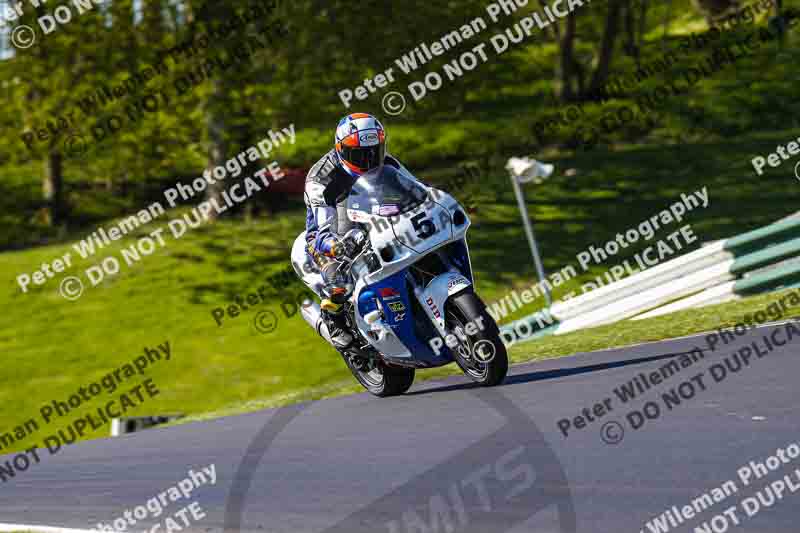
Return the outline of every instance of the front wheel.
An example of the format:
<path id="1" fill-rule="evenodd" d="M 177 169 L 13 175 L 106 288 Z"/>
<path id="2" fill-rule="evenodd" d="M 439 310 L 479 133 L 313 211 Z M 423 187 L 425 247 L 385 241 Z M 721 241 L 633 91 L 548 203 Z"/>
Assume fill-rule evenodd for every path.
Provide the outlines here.
<path id="1" fill-rule="evenodd" d="M 405 393 L 412 385 L 415 375 L 415 369 L 388 365 L 382 361 L 373 359 L 354 362 L 350 355 L 342 354 L 349 369 L 359 383 L 373 395 L 381 397 L 395 396 Z"/>
<path id="2" fill-rule="evenodd" d="M 446 329 L 457 339 L 457 344 L 451 349 L 457 363 L 465 374 L 481 386 L 494 386 L 502 383 L 508 373 L 508 356 L 495 321 L 488 313 L 485 304 L 470 288 L 448 299 L 446 310 Z"/>

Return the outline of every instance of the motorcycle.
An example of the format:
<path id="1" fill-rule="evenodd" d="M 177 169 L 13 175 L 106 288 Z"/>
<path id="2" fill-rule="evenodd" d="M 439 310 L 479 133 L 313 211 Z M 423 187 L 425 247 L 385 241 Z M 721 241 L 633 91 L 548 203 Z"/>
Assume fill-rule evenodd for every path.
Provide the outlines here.
<path id="1" fill-rule="evenodd" d="M 339 203 L 336 232 L 356 244 L 354 252 L 339 263 L 341 271 L 349 273 L 351 296 L 344 306 L 346 321 L 354 341 L 341 355 L 356 380 L 372 394 L 383 397 L 404 394 L 412 385 L 416 368 L 434 368 L 456 362 L 466 375 L 481 386 L 493 386 L 502 383 L 508 371 L 508 357 L 497 325 L 476 293 L 466 234 L 471 222 L 461 205 L 451 195 L 421 183 L 405 167 L 385 165 L 381 179 L 374 182 L 361 178 L 356 181 L 347 198 Z M 295 240 L 291 253 L 292 264 L 298 276 L 316 295 L 322 297 L 324 284 L 321 274 L 307 252 L 304 231 Z M 300 310 L 305 321 L 330 343 L 330 335 L 317 302 L 306 300 Z"/>

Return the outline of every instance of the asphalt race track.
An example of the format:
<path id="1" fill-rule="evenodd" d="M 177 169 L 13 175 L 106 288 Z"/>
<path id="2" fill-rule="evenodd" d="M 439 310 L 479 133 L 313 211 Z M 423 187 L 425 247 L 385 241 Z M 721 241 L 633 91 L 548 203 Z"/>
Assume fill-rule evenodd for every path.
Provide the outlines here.
<path id="1" fill-rule="evenodd" d="M 751 518 L 740 503 L 786 475 L 786 485 L 800 490 L 800 457 L 746 484 L 736 472 L 751 461 L 764 461 L 778 450 L 800 441 L 798 337 L 773 352 L 755 345 L 748 365 L 723 377 L 709 368 L 766 335 L 785 341 L 786 325 L 759 328 L 711 352 L 624 404 L 614 391 L 640 374 L 658 373 L 680 353 L 707 347 L 703 335 L 516 366 L 504 386 L 492 390 L 472 388 L 464 378 L 422 383 L 401 398 L 379 399 L 363 394 L 93 442 L 69 446 L 0 486 L 0 522 L 91 529 L 100 521 L 109 522 L 186 477 L 188 472 L 215 464 L 218 482 L 198 488 L 191 496 L 208 515 L 192 529 L 275 532 L 546 532 L 567 531 L 613 533 L 661 531 L 691 532 L 708 522 L 708 531 L 797 532 L 800 521 L 800 495 L 787 488 L 771 506 L 761 505 Z M 674 527 L 662 516 L 666 529 L 653 529 L 645 524 L 673 507 L 676 514 L 687 505 L 695 516 Z M 637 430 L 627 413 L 642 410 L 648 401 L 650 418 Z M 691 503 L 731 480 L 736 492 Z M 160 518 L 187 504 L 187 500 L 171 504 Z M 558 428 L 570 420 L 567 438 Z M 575 420 L 586 407 L 590 417 Z M 669 409 L 662 394 L 673 398 Z"/>

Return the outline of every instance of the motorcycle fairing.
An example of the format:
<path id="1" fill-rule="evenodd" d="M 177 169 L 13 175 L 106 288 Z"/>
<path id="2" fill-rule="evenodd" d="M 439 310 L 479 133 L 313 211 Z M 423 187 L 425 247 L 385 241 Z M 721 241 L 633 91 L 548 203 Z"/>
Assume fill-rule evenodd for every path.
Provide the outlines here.
<path id="1" fill-rule="evenodd" d="M 403 269 L 373 284 L 365 285 L 358 289 L 359 307 L 361 307 L 361 296 L 367 294 L 374 296 L 383 312 L 385 324 L 390 330 L 378 346 L 368 334 L 364 336 L 389 359 L 404 360 L 415 366 L 439 366 L 453 360 L 453 355 L 446 346 L 441 346 L 438 356 L 429 344 L 432 334 L 422 339 L 415 327 L 418 309 L 425 309 L 425 304 L 421 302 L 416 310 L 410 299 L 417 296 L 410 293 L 406 282 L 407 269 Z M 359 312 L 357 316 L 357 323 L 363 334 L 371 329 Z"/>

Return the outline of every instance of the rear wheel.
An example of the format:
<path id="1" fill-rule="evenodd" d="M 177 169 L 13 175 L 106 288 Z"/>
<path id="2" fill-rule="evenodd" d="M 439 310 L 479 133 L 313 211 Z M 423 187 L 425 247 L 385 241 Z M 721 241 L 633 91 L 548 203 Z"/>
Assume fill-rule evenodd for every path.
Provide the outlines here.
<path id="1" fill-rule="evenodd" d="M 468 377 L 483 386 L 492 386 L 500 384 L 505 379 L 508 369 L 508 359 L 506 349 L 500 337 L 499 330 L 493 318 L 489 315 L 483 302 L 470 288 L 448 299 L 446 310 L 446 329 L 457 338 L 457 344 L 452 350 L 456 362 Z"/>
<path id="2" fill-rule="evenodd" d="M 412 385 L 415 375 L 415 369 L 388 365 L 382 361 L 375 359 L 363 359 L 354 361 L 351 356 L 343 354 L 343 358 L 351 372 L 359 383 L 366 389 L 375 396 L 384 397 L 399 395 L 405 393 Z"/>

